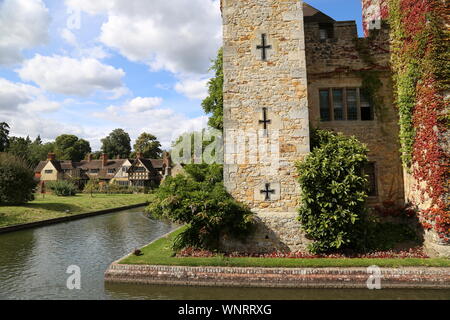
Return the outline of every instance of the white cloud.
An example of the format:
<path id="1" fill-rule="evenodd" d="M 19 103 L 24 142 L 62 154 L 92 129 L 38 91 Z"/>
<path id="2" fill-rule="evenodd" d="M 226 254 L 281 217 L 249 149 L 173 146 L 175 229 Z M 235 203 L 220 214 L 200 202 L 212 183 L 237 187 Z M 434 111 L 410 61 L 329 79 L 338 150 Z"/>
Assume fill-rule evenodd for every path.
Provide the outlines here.
<path id="1" fill-rule="evenodd" d="M 110 106 L 103 112 L 97 112 L 92 114 L 95 118 L 104 120 L 108 122 L 113 123 L 118 127 L 124 128 L 134 140 L 141 132 L 148 132 L 156 135 L 165 148 L 169 148 L 172 141 L 185 132 L 200 130 L 207 127 L 208 117 L 202 116 L 197 118 L 189 119 L 185 115 L 178 113 L 171 109 L 167 108 L 158 108 L 155 106 L 148 110 L 144 110 L 139 112 L 131 112 L 130 107 L 131 101 L 124 106 Z M 135 99 L 133 104 L 141 104 L 144 98 L 137 98 L 138 100 Z"/>
<path id="2" fill-rule="evenodd" d="M 22 51 L 46 43 L 48 39 L 48 30 L 50 22 L 50 15 L 42 0 L 4 0 L 0 2 L 0 64 L 8 65 L 17 63 L 23 60 Z"/>
<path id="3" fill-rule="evenodd" d="M 60 34 L 63 39 L 68 43 L 73 46 L 77 46 L 78 44 L 77 39 L 74 33 L 68 29 L 67 28 L 63 28 L 65 29 L 62 29 Z"/>
<path id="4" fill-rule="evenodd" d="M 193 79 L 185 79 L 178 82 L 175 86 L 175 90 L 180 93 L 191 99 L 205 99 L 208 95 L 208 88 L 207 86 L 209 79 L 203 79 L 199 80 Z"/>
<path id="5" fill-rule="evenodd" d="M 91 14 L 106 13 L 108 18 L 107 22 L 103 24 L 100 39 L 104 44 L 117 50 L 131 61 L 137 61 L 146 63 L 154 70 L 167 70 L 175 74 L 207 74 L 211 58 L 215 57 L 217 50 L 221 43 L 221 22 L 219 4 L 219 0 L 169 0 L 154 0 L 150 1 L 134 0 L 108 0 L 102 1 L 80 0 L 66 0 L 66 4 L 72 8 L 82 10 Z"/>
<path id="6" fill-rule="evenodd" d="M 15 83 L 2 78 L 0 78 L 0 114 L 5 113 L 27 112 L 32 111 L 38 112 L 47 111 L 55 111 L 59 109 L 61 105 L 57 102 L 51 101 L 50 102 L 43 92 L 39 88 L 21 83 Z"/>
<path id="7" fill-rule="evenodd" d="M 75 96 L 88 96 L 93 94 L 98 91 L 106 91 L 116 93 L 118 89 L 123 88 L 122 79 L 126 73 L 121 69 L 117 69 L 111 66 L 103 64 L 96 59 L 90 58 L 75 59 L 56 55 L 50 57 L 46 56 L 37 55 L 32 59 L 25 61 L 20 69 L 16 70 L 23 81 L 33 81 L 42 88 L 51 92 Z"/>
<path id="8" fill-rule="evenodd" d="M 124 106 L 124 110 L 131 113 L 138 113 L 150 110 L 156 107 L 161 105 L 163 101 L 163 99 L 158 97 L 151 97 L 145 98 L 137 97 Z"/>

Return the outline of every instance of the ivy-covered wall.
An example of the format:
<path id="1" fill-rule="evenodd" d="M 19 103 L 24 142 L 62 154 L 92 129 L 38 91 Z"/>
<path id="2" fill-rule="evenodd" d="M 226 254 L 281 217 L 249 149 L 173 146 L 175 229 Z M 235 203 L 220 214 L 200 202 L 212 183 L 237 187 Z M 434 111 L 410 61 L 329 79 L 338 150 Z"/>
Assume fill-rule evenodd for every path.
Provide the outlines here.
<path id="1" fill-rule="evenodd" d="M 388 10 L 388 0 L 362 0 L 363 22 L 363 27 L 365 37 L 369 36 L 370 24 L 375 20 L 381 21 L 387 19 L 388 15 L 389 15 Z"/>
<path id="2" fill-rule="evenodd" d="M 450 218 L 448 198 L 449 156 L 448 130 L 449 126 L 449 99 L 444 97 L 449 90 L 450 68 L 449 27 L 447 14 L 450 6 L 441 0 L 388 0 L 389 10 L 389 22 L 391 30 L 391 61 L 394 74 L 394 85 L 395 97 L 400 119 L 400 138 L 403 164 L 407 172 L 407 198 L 419 208 L 419 217 L 424 228 L 432 232 L 441 245 L 448 244 L 450 240 Z"/>

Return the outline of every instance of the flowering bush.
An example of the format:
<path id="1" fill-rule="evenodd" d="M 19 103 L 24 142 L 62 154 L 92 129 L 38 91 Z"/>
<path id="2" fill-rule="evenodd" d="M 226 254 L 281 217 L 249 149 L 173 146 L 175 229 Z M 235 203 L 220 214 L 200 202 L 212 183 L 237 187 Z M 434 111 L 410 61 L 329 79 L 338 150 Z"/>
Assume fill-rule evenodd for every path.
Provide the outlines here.
<path id="1" fill-rule="evenodd" d="M 159 218 L 167 218 L 176 223 L 187 224 L 187 229 L 176 238 L 173 247 L 176 251 L 188 247 L 207 249 L 215 249 L 219 248 L 220 236 L 227 235 L 238 238 L 244 238 L 251 230 L 253 220 L 251 211 L 233 199 L 227 192 L 222 182 L 223 176 L 222 168 L 217 165 L 186 165 L 185 174 L 167 178 L 153 194 L 153 199 L 146 211 L 152 216 Z"/>
<path id="2" fill-rule="evenodd" d="M 300 252 L 292 252 L 288 253 L 284 252 L 275 252 L 267 254 L 257 254 L 239 253 L 237 252 L 229 254 L 225 254 L 224 256 L 230 258 L 245 258 L 249 257 L 256 258 L 275 258 L 298 259 L 317 259 L 326 258 L 331 259 L 354 258 L 384 259 L 393 258 L 429 258 L 424 252 L 422 247 L 418 247 L 405 250 L 396 251 L 392 250 L 386 251 L 378 251 L 362 254 L 315 254 Z M 193 248 L 186 248 L 178 253 L 176 257 L 188 257 L 205 258 L 218 256 L 213 252 L 205 250 L 197 250 Z"/>
<path id="3" fill-rule="evenodd" d="M 303 162 L 298 164 L 299 180 L 302 191 L 302 202 L 299 212 L 299 219 L 306 234 L 314 240 L 309 250 L 314 253 L 323 253 L 345 248 L 360 246 L 359 241 L 362 222 L 367 212 L 365 204 L 367 197 L 367 179 L 362 170 L 368 161 L 367 155 L 368 149 L 354 137 L 349 137 L 324 130 L 318 130 L 312 133 L 312 151 Z"/>

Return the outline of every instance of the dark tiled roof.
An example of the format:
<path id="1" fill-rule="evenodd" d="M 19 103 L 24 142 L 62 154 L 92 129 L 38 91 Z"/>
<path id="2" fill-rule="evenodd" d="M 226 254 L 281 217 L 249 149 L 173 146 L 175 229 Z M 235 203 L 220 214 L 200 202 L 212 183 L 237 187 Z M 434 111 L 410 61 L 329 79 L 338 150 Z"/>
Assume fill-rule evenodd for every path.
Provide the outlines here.
<path id="1" fill-rule="evenodd" d="M 69 160 L 59 161 L 57 160 L 51 161 L 57 171 L 79 169 L 84 170 L 86 175 L 93 178 L 104 179 L 112 179 L 127 160 L 133 164 L 138 160 L 130 159 L 112 159 L 107 161 L 107 165 L 103 166 L 103 160 L 83 160 L 79 162 L 74 162 Z M 163 160 L 159 159 L 140 159 L 144 166 L 150 171 L 154 168 L 159 169 L 163 167 Z M 41 161 L 35 169 L 35 173 L 40 173 L 49 161 Z M 93 169 L 99 170 L 98 174 L 93 174 L 89 172 Z M 114 170 L 114 173 L 109 173 L 109 170 Z"/>
<path id="2" fill-rule="evenodd" d="M 152 164 L 152 166 L 156 169 L 161 169 L 163 167 L 164 161 L 163 159 L 152 159 L 150 160 Z"/>
<path id="3" fill-rule="evenodd" d="M 154 167 L 153 168 L 152 160 L 148 159 L 140 158 L 142 159 L 139 159 L 144 166 L 147 170 L 152 171 Z"/>
<path id="4" fill-rule="evenodd" d="M 38 165 L 36 167 L 34 171 L 36 173 L 41 173 L 41 172 L 46 165 L 48 161 L 40 161 Z"/>
<path id="5" fill-rule="evenodd" d="M 55 160 L 50 160 L 49 162 L 53 163 L 52 164 L 58 172 L 61 172 L 62 170 L 61 166 L 59 161 Z"/>
<path id="6" fill-rule="evenodd" d="M 126 160 L 127 159 L 115 159 L 113 160 L 108 160 L 107 165 L 103 167 L 103 161 L 101 160 L 94 160 L 90 161 L 84 160 L 77 163 L 77 167 L 84 169 L 101 169 L 105 168 L 108 169 L 116 169 L 121 167 Z"/>

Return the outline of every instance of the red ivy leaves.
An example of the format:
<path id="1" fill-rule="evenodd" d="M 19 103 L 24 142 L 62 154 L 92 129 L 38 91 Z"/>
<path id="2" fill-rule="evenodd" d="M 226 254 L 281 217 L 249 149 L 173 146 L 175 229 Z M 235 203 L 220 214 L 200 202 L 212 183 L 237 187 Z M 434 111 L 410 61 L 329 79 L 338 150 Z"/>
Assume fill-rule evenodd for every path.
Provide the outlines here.
<path id="1" fill-rule="evenodd" d="M 439 82 L 427 67 L 421 69 L 420 79 L 416 88 L 416 104 L 413 111 L 413 123 L 416 133 L 413 149 L 413 175 L 417 182 L 416 190 L 420 190 L 423 202 L 427 197 L 431 200 L 430 209 L 420 211 L 420 219 L 424 228 L 429 230 L 434 229 L 444 241 L 450 241 L 450 216 L 445 198 L 446 194 L 445 185 L 448 178 L 449 156 L 442 147 L 441 140 L 447 129 L 446 124 L 439 120 L 445 108 L 444 98 L 438 90 Z M 428 31 L 429 17 L 434 16 L 443 16 L 443 6 L 435 0 L 399 0 L 402 14 L 401 20 L 406 36 L 404 40 L 404 50 L 400 53 L 405 59 L 415 60 L 424 67 L 428 63 L 437 63 L 438 57 L 433 56 L 433 48 L 438 45 L 433 37 L 433 33 Z"/>

